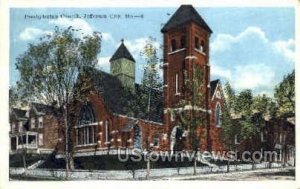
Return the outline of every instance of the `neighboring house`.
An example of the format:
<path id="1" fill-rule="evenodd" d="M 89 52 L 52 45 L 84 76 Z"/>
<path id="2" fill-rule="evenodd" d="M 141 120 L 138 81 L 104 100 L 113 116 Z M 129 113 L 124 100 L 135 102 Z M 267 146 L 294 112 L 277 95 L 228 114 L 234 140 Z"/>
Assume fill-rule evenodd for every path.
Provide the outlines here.
<path id="1" fill-rule="evenodd" d="M 10 153 L 15 153 L 19 150 L 26 149 L 28 153 L 51 153 L 56 146 L 59 139 L 58 134 L 58 122 L 56 116 L 54 115 L 55 111 L 52 107 L 45 105 L 36 103 L 32 103 L 28 109 L 24 110 L 13 108 L 10 113 L 10 124 L 11 128 L 10 135 Z"/>
<path id="2" fill-rule="evenodd" d="M 268 150 L 272 150 L 276 151 L 278 155 L 277 157 L 277 161 L 281 161 L 294 165 L 295 161 L 295 117 L 289 117 L 291 118 L 279 119 L 273 119 L 266 121 L 266 125 L 264 129 L 264 135 L 262 139 L 264 140 L 265 144 L 264 149 Z"/>
<path id="3" fill-rule="evenodd" d="M 257 132 L 258 134 L 250 139 L 242 139 L 241 134 L 242 130 L 239 122 L 242 118 L 234 119 L 233 123 L 236 128 L 236 133 L 234 137 L 234 143 L 233 149 L 239 152 L 239 158 L 241 158 L 241 153 L 247 151 L 253 152 L 256 151 L 267 152 L 264 154 L 263 152 L 262 161 L 266 157 L 267 160 L 275 161 L 280 162 L 285 162 L 294 165 L 295 161 L 295 125 L 294 118 L 285 119 L 279 118 L 266 119 L 258 114 L 254 114 L 252 119 L 255 119 L 255 116 L 260 116 L 262 120 L 262 125 L 257 126 Z M 270 159 L 270 154 L 268 155 L 266 154 L 276 152 L 277 156 L 276 157 L 274 153 Z M 258 155 L 256 158 L 260 158 Z"/>

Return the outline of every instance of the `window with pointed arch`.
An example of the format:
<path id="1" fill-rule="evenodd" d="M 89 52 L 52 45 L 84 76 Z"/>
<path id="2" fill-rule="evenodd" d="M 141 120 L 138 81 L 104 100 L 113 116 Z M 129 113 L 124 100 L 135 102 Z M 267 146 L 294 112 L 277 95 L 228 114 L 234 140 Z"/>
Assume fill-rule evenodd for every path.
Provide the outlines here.
<path id="1" fill-rule="evenodd" d="M 97 126 L 93 109 L 92 109 L 91 105 L 87 104 L 83 105 L 80 111 L 78 122 L 78 124 L 76 128 L 76 139 L 77 145 L 86 145 L 95 144 L 97 141 Z"/>
<path id="2" fill-rule="evenodd" d="M 180 42 L 181 48 L 185 48 L 186 44 L 185 46 L 186 41 L 186 37 L 185 36 L 181 36 L 181 38 Z"/>
<path id="3" fill-rule="evenodd" d="M 200 47 L 200 49 L 199 50 L 204 53 L 205 53 L 205 44 L 203 40 L 201 40 Z"/>
<path id="4" fill-rule="evenodd" d="M 221 107 L 219 103 L 217 103 L 216 108 L 215 115 L 215 119 L 216 127 L 221 127 L 222 121 L 222 114 Z"/>
<path id="5" fill-rule="evenodd" d="M 177 46 L 176 41 L 177 40 L 173 39 L 171 41 L 171 50 L 170 48 L 171 52 L 172 52 L 177 50 Z"/>

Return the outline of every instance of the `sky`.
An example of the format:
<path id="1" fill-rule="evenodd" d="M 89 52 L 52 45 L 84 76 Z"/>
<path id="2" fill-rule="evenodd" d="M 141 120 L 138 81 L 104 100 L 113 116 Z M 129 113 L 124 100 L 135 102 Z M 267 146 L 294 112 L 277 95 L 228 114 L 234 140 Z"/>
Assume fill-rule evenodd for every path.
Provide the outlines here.
<path id="1" fill-rule="evenodd" d="M 255 95 L 260 94 L 266 94 L 273 97 L 274 88 L 283 78 L 287 74 L 293 70 L 295 66 L 295 12 L 293 8 L 220 8 L 196 8 L 198 12 L 204 19 L 213 31 L 210 40 L 210 53 L 211 75 L 211 79 L 220 79 L 223 84 L 228 81 L 237 92 L 246 89 L 251 89 Z M 40 37 L 53 32 L 55 26 L 62 28 L 66 28 L 70 26 L 82 29 L 78 36 L 90 34 L 94 31 L 98 31 L 102 33 L 102 37 L 101 52 L 98 56 L 98 67 L 107 72 L 110 72 L 110 65 L 109 60 L 120 44 L 120 40 L 124 38 L 124 43 L 132 54 L 136 61 L 136 82 L 140 83 L 145 63 L 139 53 L 145 45 L 147 40 L 150 36 L 156 39 L 154 45 L 159 48 L 162 43 L 162 34 L 160 31 L 162 27 L 176 10 L 174 7 L 166 8 L 158 8 L 55 8 L 11 8 L 10 13 L 10 86 L 14 85 L 19 78 L 19 73 L 15 68 L 16 58 L 26 51 L 30 43 L 38 43 Z M 162 75 L 162 69 L 159 74 Z"/>

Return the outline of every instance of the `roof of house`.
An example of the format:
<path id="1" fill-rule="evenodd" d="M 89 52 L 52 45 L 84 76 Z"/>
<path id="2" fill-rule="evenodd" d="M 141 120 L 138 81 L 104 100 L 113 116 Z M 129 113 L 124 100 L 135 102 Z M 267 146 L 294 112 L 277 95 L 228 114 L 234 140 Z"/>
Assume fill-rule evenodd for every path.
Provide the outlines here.
<path id="1" fill-rule="evenodd" d="M 127 48 L 124 44 L 124 42 L 125 41 L 121 40 L 121 43 L 119 47 L 110 59 L 110 62 L 121 58 L 126 58 L 134 62 L 135 62 L 134 58 L 133 57 L 130 52 L 129 52 Z"/>
<path id="2" fill-rule="evenodd" d="M 129 117 L 134 117 L 156 122 L 162 122 L 163 110 L 163 99 L 161 91 L 153 90 L 151 92 L 151 99 L 150 112 L 149 114 L 145 108 L 146 103 L 142 103 L 139 99 L 134 96 L 132 91 L 123 87 L 120 80 L 116 77 L 112 75 L 102 71 L 93 68 L 89 68 L 88 74 L 91 78 L 94 88 L 100 93 L 104 100 L 108 108 L 114 113 L 128 116 Z M 148 90 L 144 90 L 139 84 L 135 84 L 135 92 L 137 96 L 141 96 L 147 94 L 148 94 Z"/>
<path id="3" fill-rule="evenodd" d="M 212 98 L 215 91 L 217 87 L 217 85 L 220 81 L 221 80 L 217 79 L 210 82 L 211 91 L 210 89 L 210 94 L 211 98 Z"/>
<path id="4" fill-rule="evenodd" d="M 39 103 L 34 102 L 30 105 L 36 109 L 37 113 L 48 114 L 53 113 L 54 109 L 54 107 L 47 105 Z"/>
<path id="5" fill-rule="evenodd" d="M 164 26 L 161 30 L 162 33 L 166 32 L 171 29 L 184 27 L 186 24 L 192 21 L 194 22 L 205 29 L 207 31 L 210 33 L 212 33 L 212 31 L 205 21 L 204 20 L 198 13 L 192 5 L 181 5 L 179 8 L 173 15 L 169 20 Z"/>
<path id="6" fill-rule="evenodd" d="M 25 110 L 14 108 L 12 108 L 12 112 L 14 112 L 17 117 L 18 118 L 22 118 L 27 119 L 26 114 L 27 111 Z"/>

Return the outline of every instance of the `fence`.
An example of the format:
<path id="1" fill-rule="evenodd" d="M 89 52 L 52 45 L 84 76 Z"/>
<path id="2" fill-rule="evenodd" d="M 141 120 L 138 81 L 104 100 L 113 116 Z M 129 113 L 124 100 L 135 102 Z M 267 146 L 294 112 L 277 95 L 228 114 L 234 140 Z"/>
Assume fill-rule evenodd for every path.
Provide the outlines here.
<path id="1" fill-rule="evenodd" d="M 130 180 L 134 179 L 138 180 L 142 180 L 146 178 L 146 169 L 139 169 L 141 170 L 130 171 L 126 170 L 110 171 L 104 171 L 96 170 L 92 171 L 88 170 L 75 170 L 69 173 L 69 179 L 74 180 Z M 206 166 L 196 167 L 196 173 L 199 174 L 224 173 L 229 172 L 242 171 L 262 169 L 275 168 L 280 168 L 284 166 L 279 163 L 271 163 L 266 162 L 262 163 L 256 164 L 251 164 L 227 165 L 212 167 Z M 10 168 L 10 175 L 12 176 L 33 177 L 41 179 L 45 178 L 62 179 L 66 178 L 66 174 L 65 170 L 34 169 L 14 168 Z M 169 177 L 181 175 L 190 175 L 194 173 L 194 167 L 182 167 L 178 168 L 150 169 L 150 177 L 153 178 Z"/>

